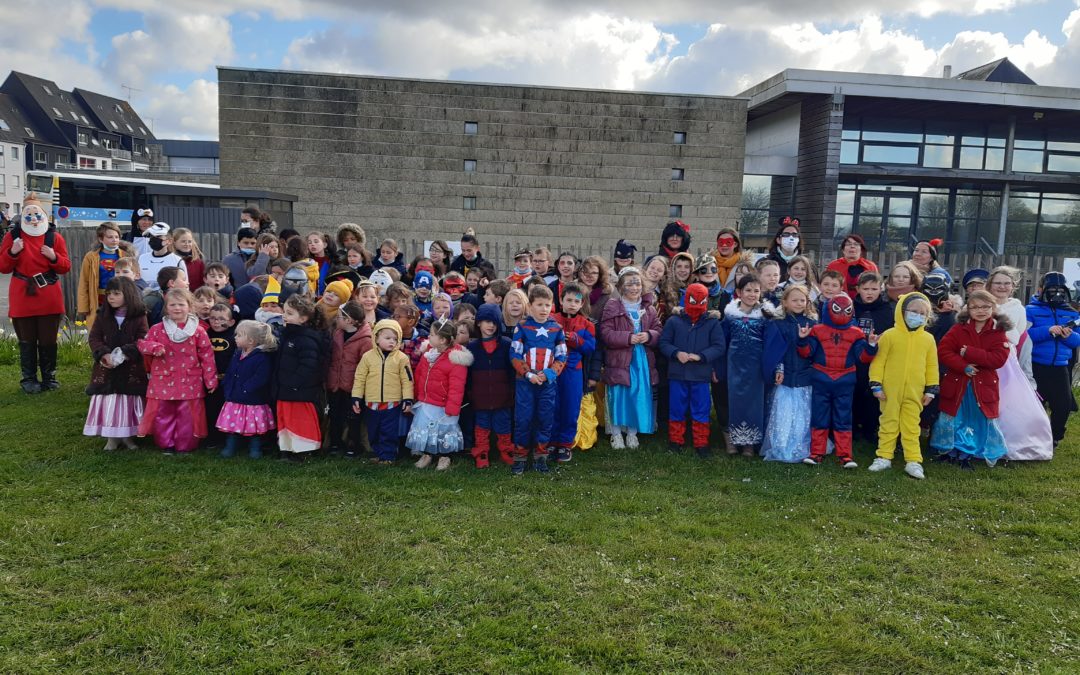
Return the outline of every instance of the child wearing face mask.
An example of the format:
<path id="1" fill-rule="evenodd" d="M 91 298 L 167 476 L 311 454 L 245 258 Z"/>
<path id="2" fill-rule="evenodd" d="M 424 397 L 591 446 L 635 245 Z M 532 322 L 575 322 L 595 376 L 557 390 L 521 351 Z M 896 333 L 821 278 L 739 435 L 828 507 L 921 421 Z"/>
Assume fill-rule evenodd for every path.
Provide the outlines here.
<path id="1" fill-rule="evenodd" d="M 512 272 L 505 280 L 514 288 L 521 288 L 525 282 L 534 275 L 531 258 L 532 254 L 530 250 L 526 248 L 516 252 L 514 259 L 514 268 Z"/>
<path id="2" fill-rule="evenodd" d="M 915 479 L 925 478 L 922 463 L 919 423 L 922 411 L 938 394 L 939 377 L 937 347 L 933 337 L 925 328 L 934 316 L 930 300 L 922 293 L 912 292 L 900 297 L 896 306 L 893 327 L 885 331 L 880 340 L 877 354 L 870 366 L 870 386 L 874 395 L 881 403 L 877 457 L 868 469 L 875 473 L 891 468 L 898 438 L 903 448 L 905 461 L 905 473 Z"/>
<path id="3" fill-rule="evenodd" d="M 177 267 L 184 271 L 187 279 L 187 268 L 184 259 L 171 251 L 171 238 L 169 234 L 170 229 L 168 224 L 163 222 L 157 222 L 144 233 L 148 236 L 148 244 L 151 250 L 149 253 L 142 254 L 139 258 L 140 272 L 141 277 L 146 280 L 152 290 L 159 290 L 157 283 L 157 275 L 159 270 L 165 267 Z"/>

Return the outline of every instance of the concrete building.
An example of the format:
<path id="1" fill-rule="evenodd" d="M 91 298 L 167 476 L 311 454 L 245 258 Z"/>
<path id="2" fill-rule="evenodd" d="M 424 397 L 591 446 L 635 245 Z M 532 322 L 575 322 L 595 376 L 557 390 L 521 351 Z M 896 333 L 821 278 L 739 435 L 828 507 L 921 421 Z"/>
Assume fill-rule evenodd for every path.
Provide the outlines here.
<path id="1" fill-rule="evenodd" d="M 634 241 L 644 253 L 656 250 L 663 225 L 676 217 L 690 223 L 700 245 L 709 246 L 719 226 L 734 224 L 740 217 L 746 102 L 740 98 L 501 85 L 230 68 L 219 68 L 221 186 L 279 190 L 298 195 L 294 217 L 300 228 L 331 228 L 344 221 L 360 222 L 372 236 L 456 239 L 470 226 L 484 242 L 550 241 L 553 245 L 589 241 L 609 247 L 620 237 Z"/>
<path id="2" fill-rule="evenodd" d="M 1066 255 L 1080 250 L 1080 89 L 1038 86 L 1005 58 L 953 77 L 933 78 L 788 69 L 741 94 L 749 99 L 745 171 L 749 211 L 764 214 L 792 211 L 801 217 L 808 246 L 829 255 L 845 234 L 854 231 L 865 237 L 873 255 L 907 251 L 915 239 L 944 238 L 946 253 Z"/>
<path id="3" fill-rule="evenodd" d="M 161 164 L 150 169 L 179 174 L 190 174 L 216 176 L 219 172 L 219 145 L 218 141 L 158 139 L 157 143 L 160 148 Z"/>

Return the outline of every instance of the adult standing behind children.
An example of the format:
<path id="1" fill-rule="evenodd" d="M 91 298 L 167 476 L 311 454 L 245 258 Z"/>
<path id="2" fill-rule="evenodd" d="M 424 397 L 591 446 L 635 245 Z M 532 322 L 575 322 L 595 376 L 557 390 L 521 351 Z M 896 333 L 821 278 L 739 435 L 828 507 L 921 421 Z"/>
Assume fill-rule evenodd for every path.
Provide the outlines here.
<path id="1" fill-rule="evenodd" d="M 788 277 L 788 265 L 793 259 L 801 254 L 800 220 L 792 216 L 784 216 L 778 219 L 779 229 L 770 244 L 767 258 L 776 261 L 780 269 L 781 282 L 786 281 Z"/>
<path id="2" fill-rule="evenodd" d="M 841 242 L 840 248 L 841 256 L 828 264 L 827 269 L 840 273 L 844 279 L 846 293 L 853 297 L 858 293 L 858 280 L 864 272 L 871 271 L 875 272 L 879 271 L 877 265 L 868 259 L 865 241 L 861 235 L 855 234 L 848 234 Z"/>
<path id="3" fill-rule="evenodd" d="M 64 239 L 49 222 L 42 203 L 35 193 L 29 193 L 24 199 L 20 224 L 6 233 L 0 245 L 0 274 L 12 274 L 8 290 L 9 314 L 19 343 L 21 376 L 21 386 L 25 394 L 60 388 L 56 378 L 57 356 L 57 334 L 61 318 L 65 311 L 60 276 L 70 271 L 71 265 Z M 39 365 L 42 380 L 36 379 Z"/>
<path id="4" fill-rule="evenodd" d="M 450 271 L 458 272 L 463 276 L 467 275 L 468 271 L 473 268 L 477 267 L 485 260 L 480 252 L 480 242 L 470 228 L 463 234 L 460 241 L 461 254 L 455 257 L 450 265 Z"/>
<path id="5" fill-rule="evenodd" d="M 720 229 L 717 235 L 716 242 L 717 248 L 712 254 L 716 262 L 718 278 L 721 286 L 730 292 L 734 290 L 734 280 L 732 272 L 741 259 L 741 242 L 738 232 L 732 228 L 726 227 Z"/>

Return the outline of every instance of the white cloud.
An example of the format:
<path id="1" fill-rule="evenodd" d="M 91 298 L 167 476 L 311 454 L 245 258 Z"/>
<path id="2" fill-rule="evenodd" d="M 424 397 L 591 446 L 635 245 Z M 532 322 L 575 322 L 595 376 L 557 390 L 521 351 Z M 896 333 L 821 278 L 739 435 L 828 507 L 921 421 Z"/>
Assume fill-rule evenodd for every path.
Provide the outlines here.
<path id="1" fill-rule="evenodd" d="M 103 65 L 105 71 L 116 80 L 130 85 L 143 87 L 152 83 L 155 77 L 167 72 L 185 72 L 200 73 L 219 63 L 227 63 L 232 59 L 233 51 L 230 21 L 224 17 L 205 14 L 197 15 L 176 15 L 167 12 L 144 15 L 144 28 L 117 35 L 111 39 L 112 50 Z"/>
<path id="2" fill-rule="evenodd" d="M 154 134 L 159 138 L 218 138 L 218 83 L 202 79 L 196 79 L 183 89 L 174 85 L 154 85 L 140 98 L 145 101 L 136 106 L 141 116 L 148 121 L 153 118 Z"/>

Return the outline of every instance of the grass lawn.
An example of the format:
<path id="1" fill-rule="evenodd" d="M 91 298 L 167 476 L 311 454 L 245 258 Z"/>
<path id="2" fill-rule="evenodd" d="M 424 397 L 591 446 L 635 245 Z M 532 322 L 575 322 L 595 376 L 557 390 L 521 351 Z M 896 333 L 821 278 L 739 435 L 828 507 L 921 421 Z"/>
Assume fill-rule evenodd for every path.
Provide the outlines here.
<path id="1" fill-rule="evenodd" d="M 460 460 L 448 474 L 337 459 L 292 466 L 270 460 L 164 457 L 152 450 L 103 452 L 101 441 L 80 436 L 87 400 L 81 392 L 90 369 L 68 352 L 61 373 L 64 390 L 31 398 L 17 392 L 17 370 L 10 357 L 0 374 L 0 672 L 275 670 L 499 671 L 975 672 L 1080 670 L 1080 446 L 1076 426 L 1052 463 L 966 472 L 928 464 L 926 482 L 911 481 L 898 466 L 888 475 L 870 475 L 867 448 L 857 454 L 863 469 L 775 465 L 750 460 L 667 455 L 659 443 L 633 451 L 592 450 L 551 476 L 512 479 L 505 467 L 479 473 Z"/>

